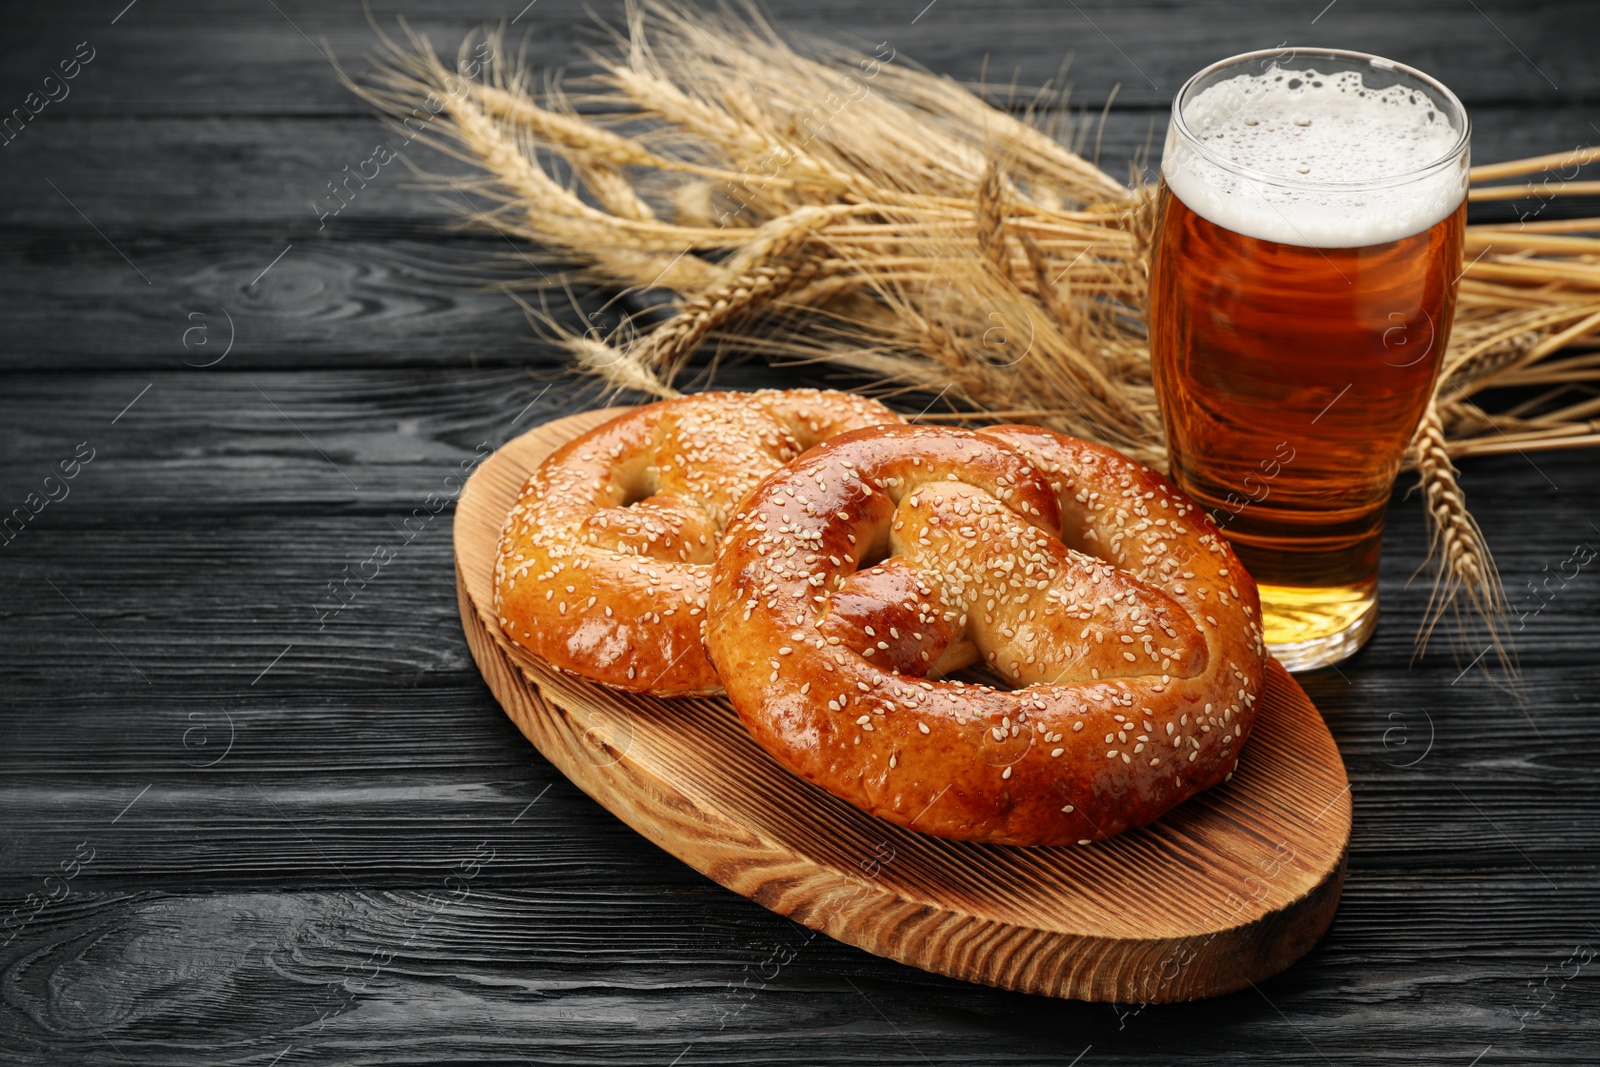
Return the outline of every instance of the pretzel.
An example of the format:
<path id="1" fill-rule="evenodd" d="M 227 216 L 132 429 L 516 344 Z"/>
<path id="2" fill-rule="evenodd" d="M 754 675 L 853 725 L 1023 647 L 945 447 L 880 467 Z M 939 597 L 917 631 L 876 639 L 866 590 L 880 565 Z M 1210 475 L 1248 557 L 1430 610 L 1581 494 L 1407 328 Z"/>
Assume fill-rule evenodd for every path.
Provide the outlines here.
<path id="1" fill-rule="evenodd" d="M 1265 663 L 1256 586 L 1206 515 L 1163 477 L 1107 448 L 1032 427 L 1010 426 L 980 431 L 900 426 L 846 434 L 814 450 L 762 484 L 730 523 L 715 565 L 706 633 L 708 650 L 748 731 L 787 768 L 873 815 L 943 837 L 1013 845 L 1087 844 L 1145 823 L 1232 773 L 1251 727 Z M 977 662 L 1013 689 L 941 677 Z"/>
<path id="2" fill-rule="evenodd" d="M 901 420 L 875 401 L 818 389 L 751 393 L 705 393 L 644 406 L 601 425 L 553 452 L 531 475 L 503 528 L 495 571 L 494 605 L 502 631 L 515 643 L 557 668 L 615 688 L 664 696 L 713 694 L 723 689 L 703 650 L 702 631 L 712 558 L 724 526 L 737 505 L 760 480 L 814 444 L 846 430 Z"/>

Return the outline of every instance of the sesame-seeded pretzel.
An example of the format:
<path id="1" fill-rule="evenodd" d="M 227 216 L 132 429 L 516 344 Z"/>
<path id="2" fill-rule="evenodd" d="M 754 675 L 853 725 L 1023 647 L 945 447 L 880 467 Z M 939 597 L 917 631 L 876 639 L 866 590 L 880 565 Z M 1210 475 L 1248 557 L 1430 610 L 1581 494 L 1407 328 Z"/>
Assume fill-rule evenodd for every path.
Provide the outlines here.
<path id="1" fill-rule="evenodd" d="M 896 414 L 874 401 L 837 392 L 814 390 L 768 390 L 754 393 L 705 393 L 644 406 L 599 426 L 556 450 L 533 472 L 503 527 L 496 566 L 494 604 L 501 628 L 510 639 L 557 668 L 617 688 L 663 696 L 712 694 L 722 689 L 701 642 L 711 562 L 718 538 L 736 506 L 760 480 L 816 443 L 848 430 L 901 421 Z"/>
<path id="2" fill-rule="evenodd" d="M 1265 665 L 1256 586 L 1207 517 L 1163 477 L 1111 450 L 1030 426 L 978 431 L 900 426 L 848 433 L 803 456 L 752 493 L 729 525 L 715 565 L 706 632 L 708 648 L 734 706 L 754 738 L 787 767 L 871 814 L 943 837 L 1016 845 L 1085 844 L 1143 824 L 1232 773 L 1252 723 Z M 978 662 L 1016 689 L 936 678 Z"/>

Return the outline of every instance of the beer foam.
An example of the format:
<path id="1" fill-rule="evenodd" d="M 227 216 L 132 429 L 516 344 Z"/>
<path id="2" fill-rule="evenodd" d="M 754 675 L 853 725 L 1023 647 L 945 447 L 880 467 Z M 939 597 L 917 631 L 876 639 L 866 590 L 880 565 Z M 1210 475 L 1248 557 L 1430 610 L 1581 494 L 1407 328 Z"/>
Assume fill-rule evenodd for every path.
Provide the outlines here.
<path id="1" fill-rule="evenodd" d="M 1182 115 L 1194 142 L 1170 128 L 1161 170 L 1168 187 L 1193 211 L 1219 226 L 1261 240 L 1312 247 L 1354 247 L 1393 241 L 1425 230 L 1453 213 L 1466 195 L 1468 160 L 1427 171 L 1452 153 L 1461 136 L 1426 93 L 1408 85 L 1368 88 L 1357 70 L 1329 75 L 1274 67 L 1263 74 L 1244 74 L 1210 85 L 1184 104 Z M 1382 186 L 1351 185 L 1398 179 Z M 1255 173 L 1255 177 L 1232 170 L 1229 165 Z"/>

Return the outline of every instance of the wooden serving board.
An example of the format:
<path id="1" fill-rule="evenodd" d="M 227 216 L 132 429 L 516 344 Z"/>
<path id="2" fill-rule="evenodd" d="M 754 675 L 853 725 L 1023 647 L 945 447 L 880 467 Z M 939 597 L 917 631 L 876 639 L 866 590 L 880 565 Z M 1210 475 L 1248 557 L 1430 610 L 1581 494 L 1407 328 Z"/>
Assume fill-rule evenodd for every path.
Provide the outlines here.
<path id="1" fill-rule="evenodd" d="M 1331 923 L 1341 892 L 1351 821 L 1350 787 L 1336 745 L 1315 707 L 1284 669 L 1273 661 L 1255 727 L 1233 781 L 1186 802 L 1152 826 L 1086 847 L 1022 848 L 945 841 L 874 819 L 785 770 L 749 738 L 729 704 L 721 698 L 663 700 L 621 693 L 554 672 L 503 638 L 491 610 L 492 571 L 499 529 L 531 469 L 556 446 L 618 413 L 619 409 L 583 413 L 545 424 L 509 443 L 477 468 L 462 493 L 453 527 L 460 611 L 473 657 L 503 708 L 539 751 L 585 792 L 652 841 L 724 886 L 784 916 L 871 952 L 935 972 L 1005 988 L 1076 999 L 1137 1003 L 1191 1000 L 1235 991 L 1277 973 L 1307 952 Z"/>

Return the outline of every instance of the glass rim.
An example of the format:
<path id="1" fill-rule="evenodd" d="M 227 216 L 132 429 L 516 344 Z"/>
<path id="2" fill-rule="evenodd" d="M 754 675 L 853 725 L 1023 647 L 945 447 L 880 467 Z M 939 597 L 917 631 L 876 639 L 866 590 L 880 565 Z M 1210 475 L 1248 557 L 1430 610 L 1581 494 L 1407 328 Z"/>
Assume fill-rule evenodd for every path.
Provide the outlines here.
<path id="1" fill-rule="evenodd" d="M 1171 110 L 1171 127 L 1183 138 L 1186 148 L 1197 153 L 1209 164 L 1242 178 L 1284 188 L 1337 191 L 1379 190 L 1422 180 L 1458 162 L 1470 144 L 1471 118 L 1458 97 L 1439 80 L 1409 65 L 1373 54 L 1348 49 L 1281 47 L 1242 53 L 1209 64 L 1186 80 L 1174 97 Z M 1184 117 L 1183 106 L 1194 87 L 1202 79 L 1226 67 L 1254 59 L 1284 55 L 1307 55 L 1363 62 L 1376 69 L 1398 72 L 1420 82 L 1439 93 L 1461 119 L 1457 138 L 1448 151 L 1435 160 L 1414 169 L 1378 178 L 1344 182 L 1334 181 L 1306 181 L 1241 165 L 1210 150 L 1196 135 Z"/>

